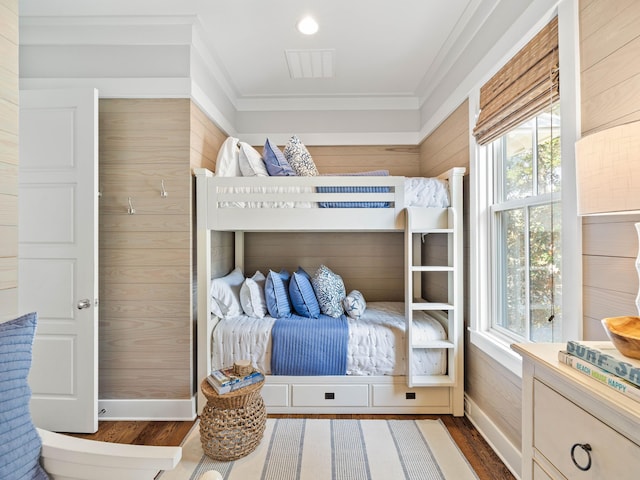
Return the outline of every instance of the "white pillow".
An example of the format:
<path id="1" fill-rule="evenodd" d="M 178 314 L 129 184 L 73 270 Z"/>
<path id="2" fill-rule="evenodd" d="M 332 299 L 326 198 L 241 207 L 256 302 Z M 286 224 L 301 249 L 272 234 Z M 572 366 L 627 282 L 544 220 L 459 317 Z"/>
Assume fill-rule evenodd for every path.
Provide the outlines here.
<path id="1" fill-rule="evenodd" d="M 214 279 L 211 284 L 211 288 L 210 292 L 211 298 L 211 313 L 221 318 L 225 318 L 237 316 L 243 313 L 240 301 L 240 290 L 245 278 L 240 268 L 236 267 L 231 273 L 223 277 Z"/>
<path id="2" fill-rule="evenodd" d="M 238 139 L 233 137 L 228 137 L 223 143 L 219 150 L 216 162 L 216 176 L 225 177 L 236 177 L 241 175 L 239 164 L 239 156 Z"/>
<path id="3" fill-rule="evenodd" d="M 342 300 L 343 306 L 345 311 L 348 316 L 355 319 L 359 319 L 364 313 L 366 308 L 366 302 L 361 292 L 357 290 L 353 290 Z"/>
<path id="4" fill-rule="evenodd" d="M 264 318 L 267 312 L 267 307 L 264 290 L 266 277 L 259 271 L 256 271 L 254 275 L 250 278 L 245 279 L 240 290 L 240 302 L 245 314 L 252 317 Z"/>
<path id="5" fill-rule="evenodd" d="M 242 176 L 269 176 L 266 166 L 260 153 L 252 146 L 244 142 L 239 143 L 240 148 L 239 157 L 239 166 Z"/>

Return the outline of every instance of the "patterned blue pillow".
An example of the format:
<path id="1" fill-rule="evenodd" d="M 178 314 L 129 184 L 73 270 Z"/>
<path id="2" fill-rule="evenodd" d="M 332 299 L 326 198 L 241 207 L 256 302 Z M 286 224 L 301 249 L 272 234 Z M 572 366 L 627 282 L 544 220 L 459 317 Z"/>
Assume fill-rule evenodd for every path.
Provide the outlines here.
<path id="1" fill-rule="evenodd" d="M 344 313 L 342 302 L 346 295 L 345 287 L 341 276 L 336 274 L 324 265 L 321 265 L 315 273 L 312 279 L 312 285 L 316 295 L 322 313 L 330 316 L 336 318 L 340 316 Z"/>
<path id="2" fill-rule="evenodd" d="M 264 146 L 263 157 L 269 176 L 296 176 L 296 174 L 287 161 L 284 155 L 277 146 L 273 145 L 268 138 Z"/>
<path id="3" fill-rule="evenodd" d="M 366 302 L 361 292 L 357 290 L 353 290 L 345 297 L 342 303 L 345 311 L 348 316 L 355 319 L 359 319 L 364 313 L 366 308 Z"/>
<path id="4" fill-rule="evenodd" d="M 37 320 L 37 313 L 31 313 L 13 320 L 0 324 L 0 478 L 5 479 L 11 478 L 44 480 L 49 478 L 39 463 L 42 443 L 30 415 L 29 405 L 31 391 L 27 381 L 32 359 L 32 348 Z"/>
<path id="5" fill-rule="evenodd" d="M 293 135 L 285 147 L 283 153 L 289 164 L 298 176 L 315 176 L 319 175 L 317 168 L 310 154 L 305 146 L 296 135 Z"/>
<path id="6" fill-rule="evenodd" d="M 285 269 L 278 273 L 270 270 L 266 278 L 265 285 L 265 297 L 269 314 L 274 318 L 290 317 L 291 313 L 291 305 L 288 290 L 290 275 Z"/>
<path id="7" fill-rule="evenodd" d="M 309 318 L 318 318 L 320 313 L 320 307 L 312 286 L 309 275 L 300 268 L 297 272 L 293 273 L 290 281 L 289 290 L 291 300 L 293 308 L 298 315 Z"/>

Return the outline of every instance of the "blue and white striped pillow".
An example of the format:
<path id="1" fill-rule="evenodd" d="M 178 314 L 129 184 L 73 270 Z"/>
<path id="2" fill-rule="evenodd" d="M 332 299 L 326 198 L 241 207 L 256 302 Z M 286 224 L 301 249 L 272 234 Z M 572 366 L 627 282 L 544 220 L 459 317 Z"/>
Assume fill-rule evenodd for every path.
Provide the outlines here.
<path id="1" fill-rule="evenodd" d="M 303 269 L 299 268 L 298 271 L 294 272 L 290 280 L 289 291 L 293 308 L 298 315 L 309 318 L 318 318 L 320 314 L 320 307 L 311 283 L 309 275 Z"/>
<path id="2" fill-rule="evenodd" d="M 27 380 L 32 361 L 32 348 L 37 322 L 37 313 L 31 313 L 0 324 L 0 420 L 0 478 L 5 479 L 13 478 L 43 480 L 49 478 L 39 464 L 42 442 L 31 419 L 29 405 L 31 393 Z"/>
<path id="3" fill-rule="evenodd" d="M 267 309 L 270 315 L 274 318 L 290 317 L 291 313 L 291 305 L 288 290 L 290 275 L 286 270 L 282 270 L 278 273 L 270 270 L 266 278 L 265 285 L 265 296 L 267 305 Z"/>

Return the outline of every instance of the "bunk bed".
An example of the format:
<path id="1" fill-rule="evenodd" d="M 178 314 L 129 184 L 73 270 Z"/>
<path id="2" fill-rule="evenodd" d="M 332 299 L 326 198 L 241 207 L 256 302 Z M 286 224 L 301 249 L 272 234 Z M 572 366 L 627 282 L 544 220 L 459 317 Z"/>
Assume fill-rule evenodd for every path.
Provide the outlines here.
<path id="1" fill-rule="evenodd" d="M 198 307 L 197 324 L 197 373 L 199 379 L 206 377 L 216 363 L 230 362 L 230 358 L 213 355 L 212 348 L 217 344 L 213 333 L 223 329 L 221 319 L 211 313 L 211 231 L 233 232 L 235 240 L 234 263 L 242 271 L 244 266 L 244 232 L 404 232 L 405 280 L 405 297 L 400 306 L 380 304 L 381 309 L 398 310 L 403 323 L 402 348 L 405 363 L 397 369 L 386 374 L 364 372 L 350 375 L 269 375 L 267 358 L 261 367 L 267 374 L 262 394 L 269 413 L 446 413 L 463 416 L 463 330 L 462 223 L 463 207 L 462 184 L 465 168 L 456 167 L 437 177 L 448 188 L 448 204 L 433 207 L 413 205 L 405 194 L 408 178 L 393 176 L 232 177 L 219 177 L 204 169 L 195 169 L 196 178 Z M 433 303 L 421 298 L 423 273 L 443 272 L 447 277 L 448 298 L 446 302 Z M 446 237 L 447 257 L 438 265 L 422 265 L 421 239 L 428 234 Z M 426 372 L 420 368 L 425 352 L 444 355 L 444 369 Z M 425 316 L 441 325 L 445 335 L 435 338 L 426 338 L 421 329 Z M 205 398 L 198 394 L 198 412 L 205 405 Z M 367 309 L 377 310 L 378 306 L 367 304 Z"/>

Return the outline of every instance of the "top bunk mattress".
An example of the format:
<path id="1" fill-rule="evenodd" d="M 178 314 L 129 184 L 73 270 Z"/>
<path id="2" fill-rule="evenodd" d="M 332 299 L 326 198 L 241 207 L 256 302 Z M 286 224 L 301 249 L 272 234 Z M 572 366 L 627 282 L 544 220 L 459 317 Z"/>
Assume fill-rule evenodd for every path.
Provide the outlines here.
<path id="1" fill-rule="evenodd" d="M 347 375 L 367 376 L 392 375 L 407 375 L 405 352 L 405 327 L 404 304 L 400 302 L 368 302 L 363 316 L 357 320 L 348 317 L 349 337 L 347 353 Z M 236 317 L 220 320 L 213 331 L 211 367 L 214 370 L 231 365 L 238 359 L 250 359 L 255 367 L 267 374 L 271 374 L 271 332 L 275 319 L 267 315 L 261 319 L 242 315 Z M 414 368 L 418 375 L 443 375 L 447 372 L 446 349 L 419 349 L 414 356 Z M 422 343 L 447 338 L 447 332 L 437 320 L 423 312 L 416 312 L 414 319 L 414 341 Z"/>

